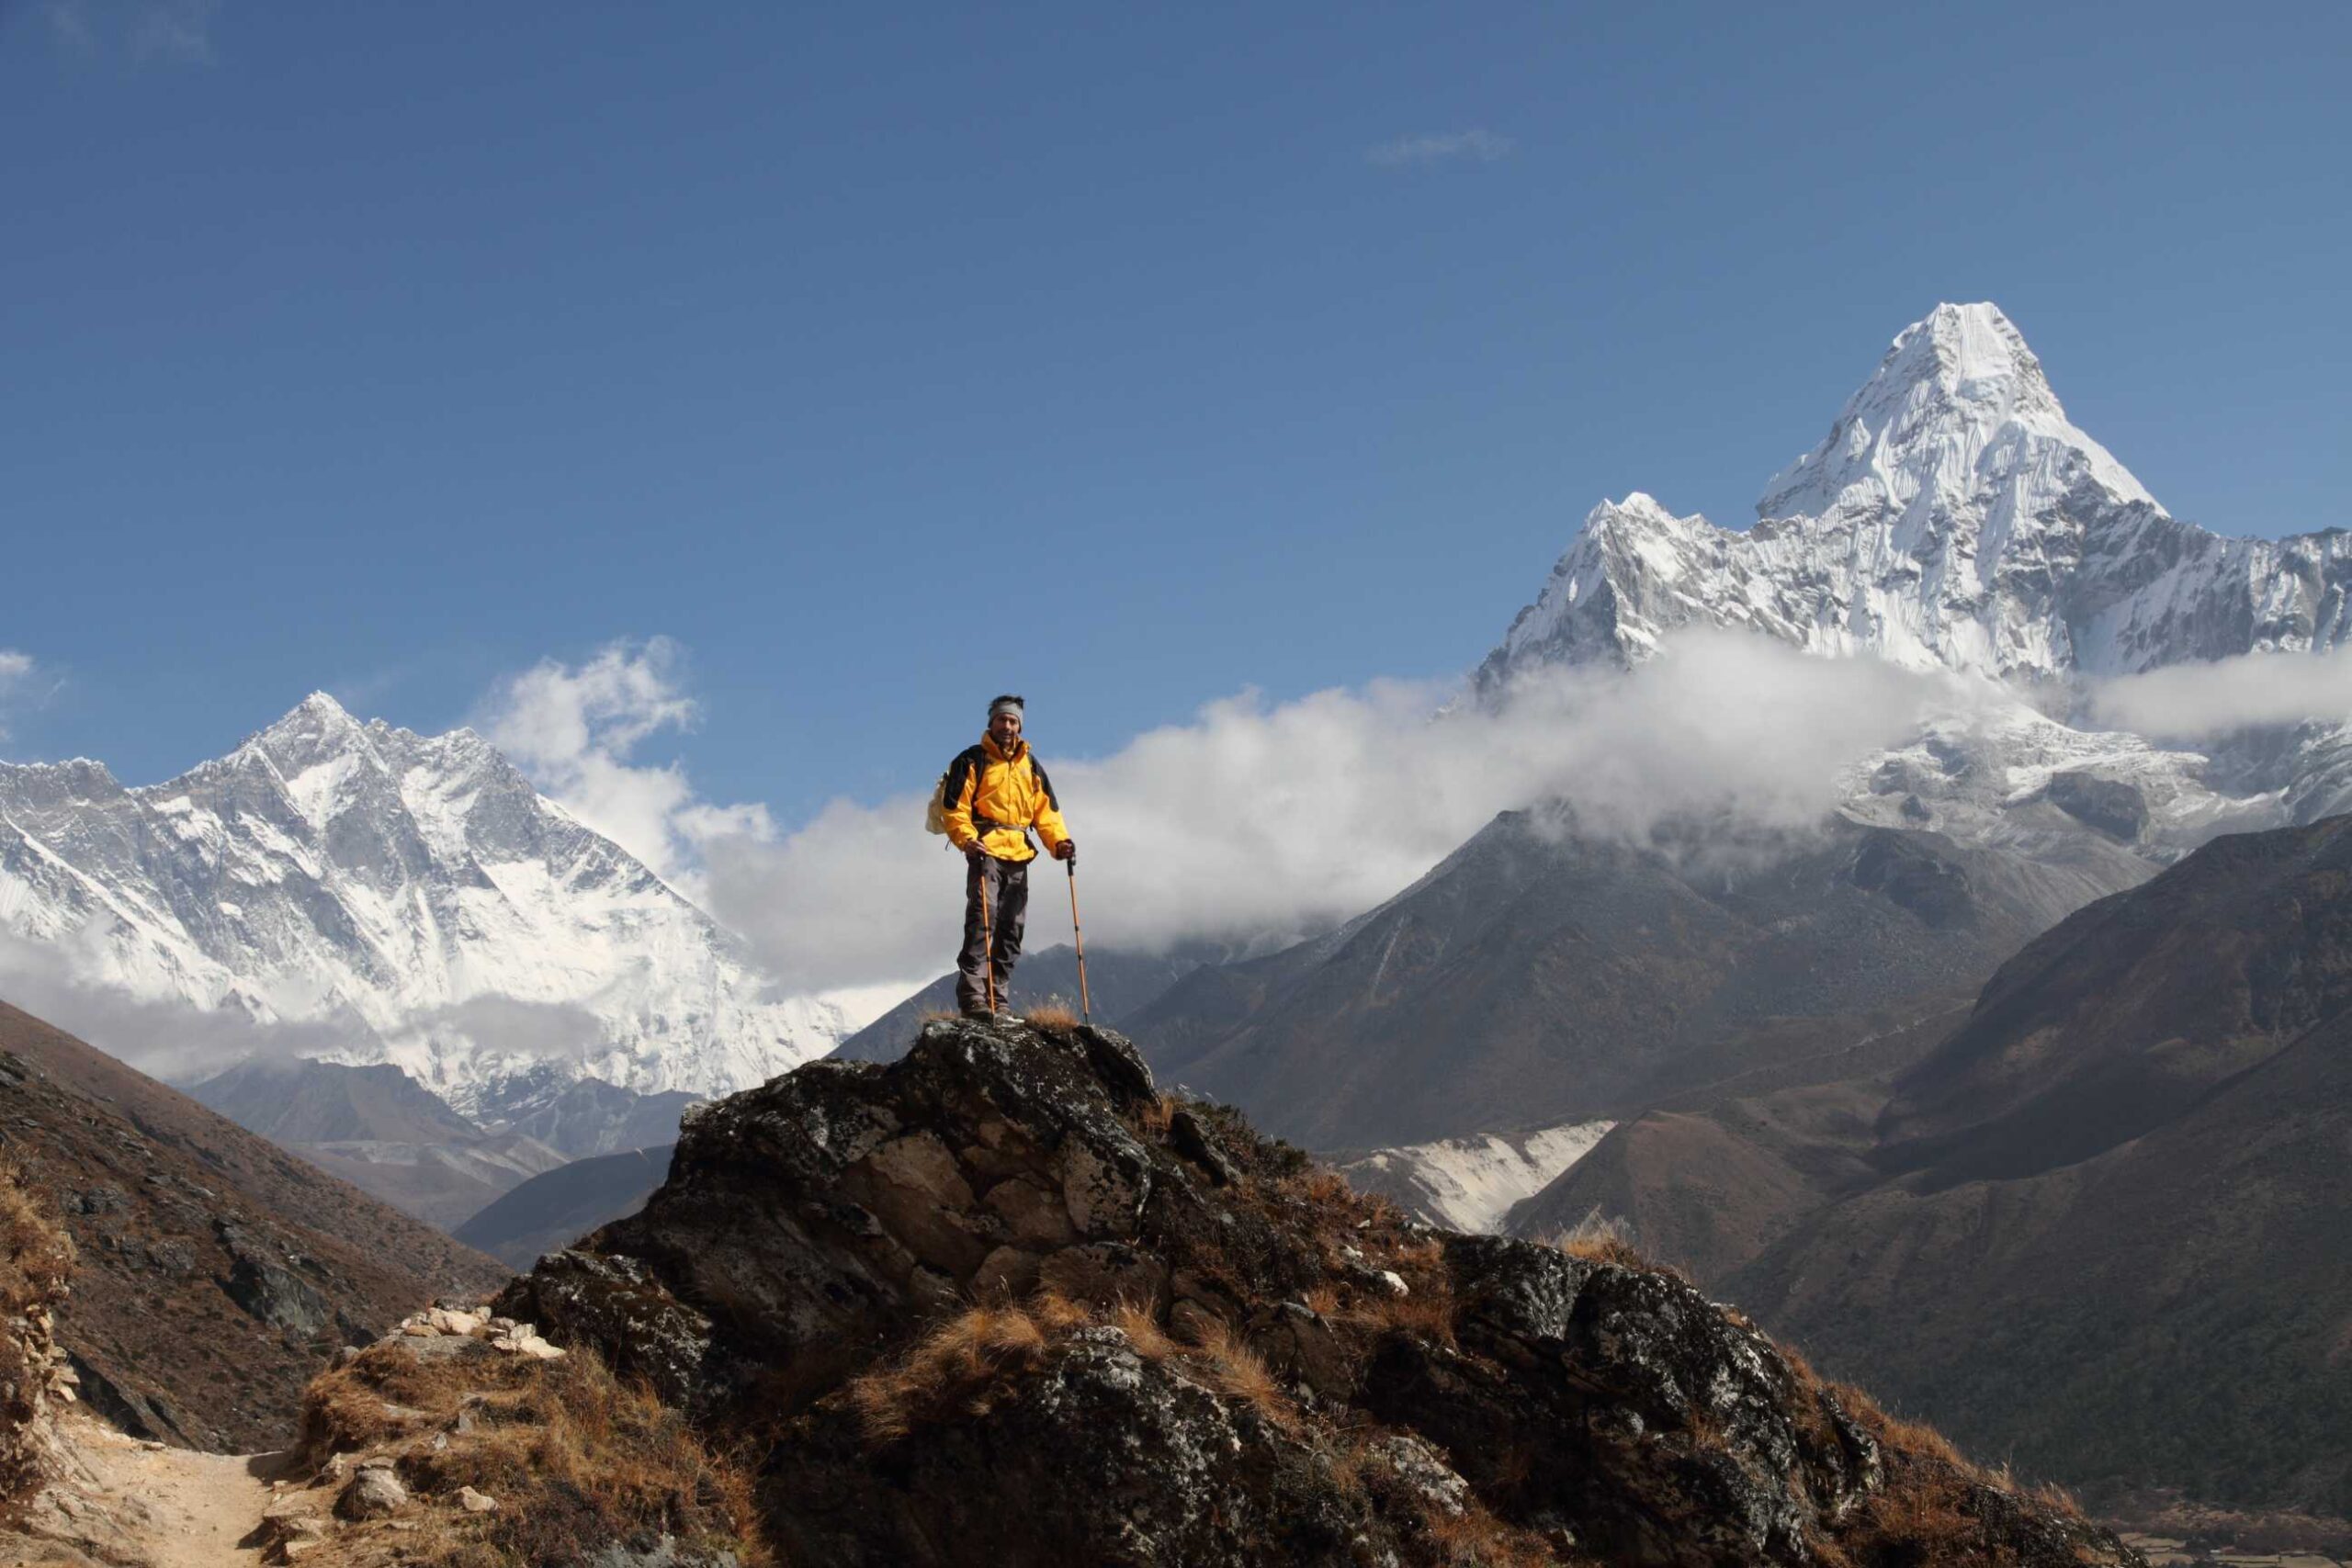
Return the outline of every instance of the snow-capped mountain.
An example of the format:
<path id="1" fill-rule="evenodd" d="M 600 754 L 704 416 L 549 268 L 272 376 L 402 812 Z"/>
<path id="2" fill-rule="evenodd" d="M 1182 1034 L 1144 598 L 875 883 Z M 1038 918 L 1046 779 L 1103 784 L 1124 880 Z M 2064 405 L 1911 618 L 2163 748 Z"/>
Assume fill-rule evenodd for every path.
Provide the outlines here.
<path id="1" fill-rule="evenodd" d="M 831 1048 L 847 1030 L 838 1010 L 803 998 L 772 1000 L 742 944 L 640 863 L 539 794 L 494 748 L 467 728 L 433 738 L 353 717 L 330 697 L 317 694 L 230 754 L 162 784 L 125 789 L 96 761 L 0 766 L 0 931 L 52 948 L 77 980 L 149 998 L 240 1010 L 258 1021 L 318 1025 L 319 1055 L 356 1064 L 390 1060 L 469 1114 L 501 1079 L 549 1067 L 650 1093 L 720 1094 L 751 1086 Z"/>
<path id="2" fill-rule="evenodd" d="M 2276 541 L 2224 537 L 2171 517 L 2123 465 L 2068 420 L 2033 353 L 1996 307 L 1944 304 L 1898 335 L 1875 374 L 1849 401 L 1820 445 L 1767 484 L 1753 528 L 1735 533 L 1697 515 L 1678 517 L 1644 492 L 1595 507 L 1533 604 L 1523 610 L 1476 676 L 1487 694 L 1542 663 L 1644 658 L 1674 628 L 1696 624 L 1756 629 L 1817 653 L 1871 652 L 1910 668 L 1942 668 L 2015 681 L 2113 675 L 2256 650 L 2333 649 L 2347 635 L 2352 535 L 2337 529 Z"/>
<path id="3" fill-rule="evenodd" d="M 1953 671 L 1976 694 L 1857 779 L 1849 817 L 2014 839 L 2078 811 L 2094 793 L 2120 787 L 2138 798 L 2100 826 L 2163 861 L 2219 830 L 2268 827 L 2352 808 L 2352 733 L 2332 721 L 2227 741 L 2211 752 L 2180 750 L 2082 724 L 2085 692 L 2098 680 L 2254 652 L 2326 652 L 2351 631 L 2352 534 L 2339 528 L 2277 540 L 2222 536 L 2171 516 L 2118 459 L 2068 420 L 2036 356 L 1996 307 L 1945 304 L 1903 332 L 1818 446 L 1769 482 L 1746 533 L 1672 513 L 1644 492 L 1599 505 L 1475 677 L 1481 701 L 1506 702 L 1513 683 L 1556 664 L 1637 663 L 1681 627 L 1713 626 L 1761 633 L 1816 655 L 1871 654 L 1909 669 Z"/>

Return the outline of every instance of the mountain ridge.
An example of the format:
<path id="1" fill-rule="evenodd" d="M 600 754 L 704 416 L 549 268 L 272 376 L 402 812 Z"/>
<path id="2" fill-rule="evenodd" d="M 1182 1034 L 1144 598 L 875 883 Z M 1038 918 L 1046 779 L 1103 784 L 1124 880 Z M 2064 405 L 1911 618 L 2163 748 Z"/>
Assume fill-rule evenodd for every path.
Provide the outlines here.
<path id="1" fill-rule="evenodd" d="M 639 861 L 542 795 L 483 737 L 462 728 L 434 738 L 354 716 L 319 692 L 225 754 L 158 784 L 125 788 L 101 763 L 0 764 L 0 929 L 59 952 L 84 984 L 232 1014 L 264 1024 L 300 1023 L 322 1039 L 305 1054 L 356 1066 L 391 1061 L 467 1115 L 494 1105 L 499 1081 L 548 1066 L 648 1094 L 722 1092 L 747 1086 L 831 1047 L 846 1028 L 837 1008 L 808 998 L 771 999 L 749 949 Z"/>
<path id="2" fill-rule="evenodd" d="M 2171 516 L 2118 459 L 2067 419 L 2037 359 L 2009 320 L 1991 304 L 1942 305 L 1904 332 L 1815 448 L 1769 481 L 1747 532 L 1670 513 L 1645 491 L 1600 504 L 1473 680 L 1481 696 L 1497 701 L 1515 678 L 1549 663 L 1647 659 L 1676 627 L 1700 624 L 1755 630 L 1815 653 L 1872 652 L 1904 665 L 2042 682 L 2075 674 L 2114 675 L 2256 650 L 2334 649 L 2352 628 L 2352 535 L 2335 528 L 2271 541 L 2224 536 Z"/>

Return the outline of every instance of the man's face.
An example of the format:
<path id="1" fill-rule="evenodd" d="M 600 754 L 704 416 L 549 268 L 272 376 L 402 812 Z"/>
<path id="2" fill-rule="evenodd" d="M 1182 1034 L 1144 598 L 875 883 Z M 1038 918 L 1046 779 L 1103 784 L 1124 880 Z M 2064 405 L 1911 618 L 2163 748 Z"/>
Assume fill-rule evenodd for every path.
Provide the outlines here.
<path id="1" fill-rule="evenodd" d="M 1019 712 L 1004 711 L 992 716 L 988 731 L 1001 748 L 1009 749 L 1022 734 L 1023 719 Z"/>

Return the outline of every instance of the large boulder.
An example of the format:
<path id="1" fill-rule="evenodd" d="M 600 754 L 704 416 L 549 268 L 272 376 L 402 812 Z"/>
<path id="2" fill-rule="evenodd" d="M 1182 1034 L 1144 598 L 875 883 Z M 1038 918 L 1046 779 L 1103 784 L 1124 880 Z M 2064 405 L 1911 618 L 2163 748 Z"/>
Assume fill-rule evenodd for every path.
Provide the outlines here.
<path id="1" fill-rule="evenodd" d="M 644 1378 L 714 1432 L 758 1452 L 765 1528 L 789 1561 L 884 1565 L 1544 1562 L 1733 1563 L 2132 1562 L 2132 1554 L 2052 1502 L 2022 1498 L 1849 1390 L 1831 1389 L 1751 1325 L 1611 1243 L 1570 1250 L 1430 1230 L 1251 1131 L 1234 1112 L 1162 1097 L 1128 1042 L 1102 1030 L 939 1021 L 893 1066 L 820 1061 L 689 1117 L 666 1183 L 645 1206 L 515 1282 L 498 1307 Z"/>

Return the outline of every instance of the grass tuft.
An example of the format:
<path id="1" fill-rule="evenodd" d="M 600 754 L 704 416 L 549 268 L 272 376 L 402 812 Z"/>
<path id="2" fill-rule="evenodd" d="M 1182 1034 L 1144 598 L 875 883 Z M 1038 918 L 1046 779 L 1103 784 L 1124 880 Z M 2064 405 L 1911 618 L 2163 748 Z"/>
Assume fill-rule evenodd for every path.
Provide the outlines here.
<path id="1" fill-rule="evenodd" d="M 1603 1216 L 1597 1206 L 1574 1226 L 1553 1236 L 1548 1244 L 1559 1251 L 1586 1260 L 1631 1269 L 1650 1269 L 1656 1267 L 1634 1247 L 1630 1225 L 1619 1216 Z"/>

